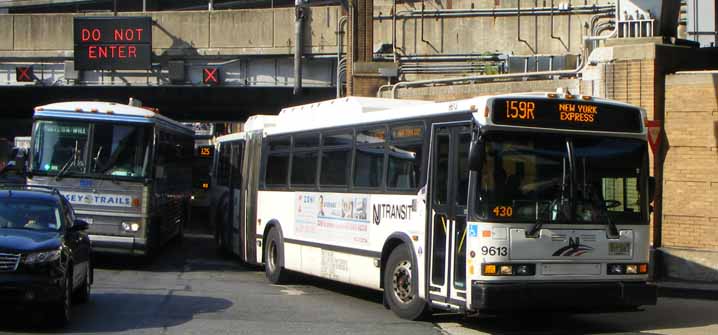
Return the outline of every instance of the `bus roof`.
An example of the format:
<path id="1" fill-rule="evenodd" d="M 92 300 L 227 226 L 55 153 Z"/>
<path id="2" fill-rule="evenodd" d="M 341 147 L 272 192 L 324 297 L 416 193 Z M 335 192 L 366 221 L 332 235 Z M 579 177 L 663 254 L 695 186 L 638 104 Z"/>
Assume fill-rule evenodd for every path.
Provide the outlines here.
<path id="1" fill-rule="evenodd" d="M 639 108 L 632 105 L 617 101 L 585 96 L 568 95 L 551 92 L 526 92 L 497 95 L 489 95 L 460 100 L 441 102 L 355 97 L 337 99 L 283 109 L 277 116 L 261 115 L 250 117 L 245 127 L 245 131 L 263 130 L 268 135 L 274 134 L 287 133 L 312 129 L 319 129 L 352 125 L 358 125 L 384 121 L 392 121 L 420 117 L 426 117 L 460 113 L 473 113 L 478 122 L 485 124 L 489 124 L 487 117 L 483 112 L 491 98 L 533 98 L 537 100 L 596 103 L 629 108 Z M 244 138 L 243 132 L 228 135 L 218 138 L 219 141 L 228 141 Z M 645 111 L 641 110 L 642 117 L 645 118 Z"/>
<path id="2" fill-rule="evenodd" d="M 55 103 L 39 106 L 35 108 L 35 117 L 63 118 L 129 122 L 144 123 L 163 123 L 170 127 L 193 136 L 194 132 L 193 129 L 151 110 L 147 108 L 139 107 L 112 102 L 90 101 L 68 101 Z"/>

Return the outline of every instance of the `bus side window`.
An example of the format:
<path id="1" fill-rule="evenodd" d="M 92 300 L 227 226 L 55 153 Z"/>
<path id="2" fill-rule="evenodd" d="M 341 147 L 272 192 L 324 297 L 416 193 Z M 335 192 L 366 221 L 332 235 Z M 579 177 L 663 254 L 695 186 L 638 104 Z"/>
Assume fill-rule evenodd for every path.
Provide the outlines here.
<path id="1" fill-rule="evenodd" d="M 383 186 L 385 157 L 386 149 L 385 143 L 386 135 L 386 127 L 376 127 L 357 131 L 356 139 L 355 160 L 353 183 L 355 187 L 364 188 L 379 188 Z"/>
<path id="2" fill-rule="evenodd" d="M 292 167 L 291 182 L 292 186 L 314 186 L 316 183 L 316 176 L 317 170 L 319 137 L 318 134 L 311 134 L 307 135 L 294 135 L 294 147 L 292 159 Z"/>
<path id="3" fill-rule="evenodd" d="M 264 177 L 266 186 L 273 187 L 287 187 L 289 171 L 290 138 L 288 137 L 276 139 L 270 137 L 268 145 L 270 151 L 268 154 L 265 165 Z"/>

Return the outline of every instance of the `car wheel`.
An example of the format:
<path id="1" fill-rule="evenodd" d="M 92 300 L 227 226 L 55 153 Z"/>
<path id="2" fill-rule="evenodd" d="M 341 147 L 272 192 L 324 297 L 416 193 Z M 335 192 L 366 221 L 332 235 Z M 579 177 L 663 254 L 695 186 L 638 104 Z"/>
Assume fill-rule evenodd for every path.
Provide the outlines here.
<path id="1" fill-rule="evenodd" d="M 265 275 L 269 281 L 275 284 L 280 284 L 287 281 L 287 272 L 284 268 L 284 260 L 283 245 L 277 229 L 273 228 L 269 231 L 266 241 L 264 254 L 265 256 Z"/>
<path id="2" fill-rule="evenodd" d="M 416 320 L 425 318 L 429 313 L 429 308 L 427 302 L 418 296 L 418 286 L 417 269 L 415 264 L 413 264 L 409 249 L 406 245 L 400 245 L 392 251 L 387 261 L 383 276 L 384 298 L 385 301 L 393 312 L 403 319 Z"/>
<path id="3" fill-rule="evenodd" d="M 69 322 L 71 317 L 72 299 L 72 273 L 67 273 L 66 275 L 63 293 L 59 302 L 55 303 L 52 307 L 48 312 L 50 321 L 56 326 L 60 327 L 64 326 Z"/>
<path id="4" fill-rule="evenodd" d="M 85 277 L 81 286 L 76 293 L 74 297 L 74 301 L 81 303 L 85 303 L 89 301 L 91 294 L 92 274 L 92 270 L 91 265 L 88 260 L 88 264 Z"/>

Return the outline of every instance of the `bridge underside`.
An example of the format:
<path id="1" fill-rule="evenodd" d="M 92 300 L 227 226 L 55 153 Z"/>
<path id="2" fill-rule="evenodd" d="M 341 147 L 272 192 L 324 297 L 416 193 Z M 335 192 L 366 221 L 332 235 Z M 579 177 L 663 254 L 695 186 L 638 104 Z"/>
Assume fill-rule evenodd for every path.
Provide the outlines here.
<path id="1" fill-rule="evenodd" d="M 22 86 L 24 87 L 0 87 L 0 101 L 2 101 L 2 111 L 0 115 L 0 133 L 7 137 L 29 135 L 31 130 L 31 117 L 35 106 L 61 101 L 78 100 L 91 100 L 112 101 L 126 104 L 131 97 L 141 100 L 145 106 L 159 108 L 161 114 L 176 120 L 187 121 L 244 121 L 249 116 L 255 114 L 277 114 L 281 108 L 333 98 L 336 92 L 334 88 L 304 88 L 302 96 L 294 96 L 291 87 L 174 87 L 170 86 L 158 87 L 80 87 L 76 86 L 50 87 Z"/>

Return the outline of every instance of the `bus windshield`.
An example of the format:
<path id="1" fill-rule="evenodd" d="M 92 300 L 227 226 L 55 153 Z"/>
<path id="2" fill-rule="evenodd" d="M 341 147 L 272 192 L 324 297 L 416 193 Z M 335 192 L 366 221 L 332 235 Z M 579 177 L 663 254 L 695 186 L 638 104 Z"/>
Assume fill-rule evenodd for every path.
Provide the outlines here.
<path id="1" fill-rule="evenodd" d="M 483 219 L 494 221 L 521 222 L 576 223 L 609 225 L 614 224 L 644 224 L 645 209 L 642 203 L 641 177 L 647 167 L 646 144 L 640 140 L 613 138 L 571 137 L 543 134 L 519 135 L 496 134 L 488 136 L 483 147 L 483 162 L 476 200 L 476 214 Z"/>
<path id="2" fill-rule="evenodd" d="M 57 175 L 76 174 L 95 176 L 144 177 L 146 173 L 149 159 L 147 150 L 148 142 L 151 138 L 151 129 L 147 127 L 126 124 L 94 123 L 75 121 L 43 121 L 37 121 L 35 133 L 35 140 L 32 170 L 36 172 Z"/>

